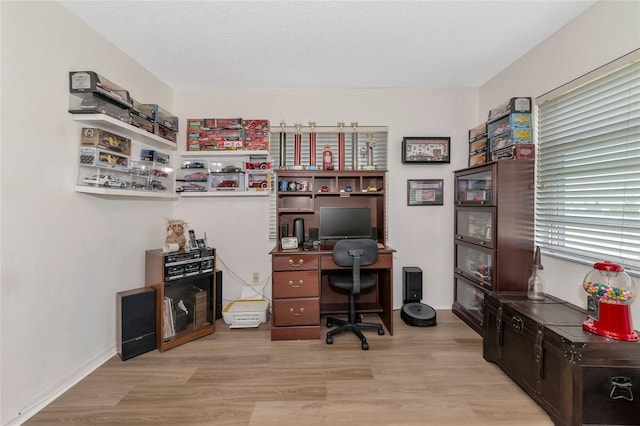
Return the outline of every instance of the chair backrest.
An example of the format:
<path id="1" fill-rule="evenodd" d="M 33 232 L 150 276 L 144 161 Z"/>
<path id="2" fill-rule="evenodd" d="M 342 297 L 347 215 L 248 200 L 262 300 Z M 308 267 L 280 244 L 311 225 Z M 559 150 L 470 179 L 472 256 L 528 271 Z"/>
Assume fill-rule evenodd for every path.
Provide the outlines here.
<path id="1" fill-rule="evenodd" d="M 378 251 L 377 241 L 370 239 L 346 239 L 337 241 L 333 249 L 333 257 L 334 261 L 337 265 L 346 267 L 353 266 L 355 256 L 358 252 L 359 249 L 363 252 L 359 254 L 360 266 L 370 265 L 376 262 L 378 259 L 379 249 Z"/>
<path id="2" fill-rule="evenodd" d="M 353 284 L 351 292 L 354 294 L 360 294 L 361 282 L 360 267 L 373 264 L 378 260 L 379 251 L 376 240 L 370 239 L 345 239 L 337 242 L 333 249 L 333 258 L 335 263 L 340 266 L 352 267 L 352 282 Z"/>

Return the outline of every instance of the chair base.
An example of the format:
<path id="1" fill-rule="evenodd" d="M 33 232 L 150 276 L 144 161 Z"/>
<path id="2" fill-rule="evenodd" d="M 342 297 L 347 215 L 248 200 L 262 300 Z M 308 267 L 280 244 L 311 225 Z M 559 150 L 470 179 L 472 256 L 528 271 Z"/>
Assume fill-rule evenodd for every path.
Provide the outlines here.
<path id="1" fill-rule="evenodd" d="M 327 344 L 332 344 L 334 335 L 349 331 L 357 335 L 361 341 L 361 346 L 362 350 L 368 350 L 369 346 L 365 336 L 360 329 L 375 329 L 378 331 L 378 335 L 383 335 L 385 334 L 383 326 L 381 324 L 369 323 L 363 323 L 356 320 L 352 322 L 345 320 L 332 317 L 327 317 L 327 327 L 331 327 L 338 324 L 338 328 L 331 330 L 327 332 L 326 341 Z"/>

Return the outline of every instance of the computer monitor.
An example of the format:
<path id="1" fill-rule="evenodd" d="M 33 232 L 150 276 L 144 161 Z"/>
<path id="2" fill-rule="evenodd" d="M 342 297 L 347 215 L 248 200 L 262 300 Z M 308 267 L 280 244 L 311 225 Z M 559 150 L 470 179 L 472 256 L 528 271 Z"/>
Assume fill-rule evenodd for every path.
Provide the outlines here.
<path id="1" fill-rule="evenodd" d="M 320 207 L 319 222 L 319 240 L 330 240 L 366 238 L 371 238 L 372 234 L 371 221 L 371 207 Z"/>

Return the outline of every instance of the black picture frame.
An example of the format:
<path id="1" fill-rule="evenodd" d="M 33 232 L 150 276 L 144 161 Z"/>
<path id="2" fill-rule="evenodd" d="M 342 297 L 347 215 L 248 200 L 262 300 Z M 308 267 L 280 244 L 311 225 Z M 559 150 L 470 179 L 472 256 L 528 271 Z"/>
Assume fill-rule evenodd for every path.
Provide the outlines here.
<path id="1" fill-rule="evenodd" d="M 402 163 L 407 164 L 422 164 L 445 163 L 450 163 L 450 137 L 404 137 L 402 141 Z"/>
<path id="2" fill-rule="evenodd" d="M 409 179 L 407 182 L 407 205 L 410 206 L 437 205 L 443 205 L 443 179 Z"/>

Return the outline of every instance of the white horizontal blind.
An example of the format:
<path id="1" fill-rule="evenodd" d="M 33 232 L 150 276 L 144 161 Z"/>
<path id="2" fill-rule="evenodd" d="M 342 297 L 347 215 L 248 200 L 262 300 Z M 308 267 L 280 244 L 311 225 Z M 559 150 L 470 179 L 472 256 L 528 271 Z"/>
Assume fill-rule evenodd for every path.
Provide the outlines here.
<path id="1" fill-rule="evenodd" d="M 564 92 L 541 103 L 538 110 L 538 150 L 536 204 L 536 243 L 553 254 L 588 263 L 600 260 L 614 261 L 636 271 L 640 270 L 640 63 L 627 61 L 623 66 Z"/>
<path id="2" fill-rule="evenodd" d="M 356 142 L 356 170 L 362 170 L 367 164 L 367 142 L 373 142 L 373 164 L 376 170 L 387 170 L 388 127 L 384 126 L 373 126 L 371 127 L 358 127 Z M 322 155 L 325 145 L 329 145 L 333 154 L 333 163 L 335 170 L 338 170 L 338 135 L 340 128 L 336 127 L 320 126 L 315 128 L 316 136 L 316 165 L 318 170 L 322 170 Z M 280 165 L 280 138 L 281 128 L 273 126 L 271 130 L 270 147 L 270 152 L 273 169 L 278 169 Z M 290 169 L 294 164 L 294 144 L 296 131 L 295 127 L 288 126 L 284 129 L 286 134 L 285 153 L 285 166 Z M 273 182 L 274 188 L 270 195 L 269 206 L 269 233 L 270 239 L 277 239 L 278 232 L 276 228 L 276 186 L 279 182 Z M 353 160 L 353 129 L 348 126 L 343 127 L 345 146 L 345 170 L 352 170 Z M 300 129 L 301 137 L 301 165 L 308 167 L 310 154 L 309 135 L 310 127 L 304 126 Z M 385 230 L 389 227 L 385 225 Z"/>

